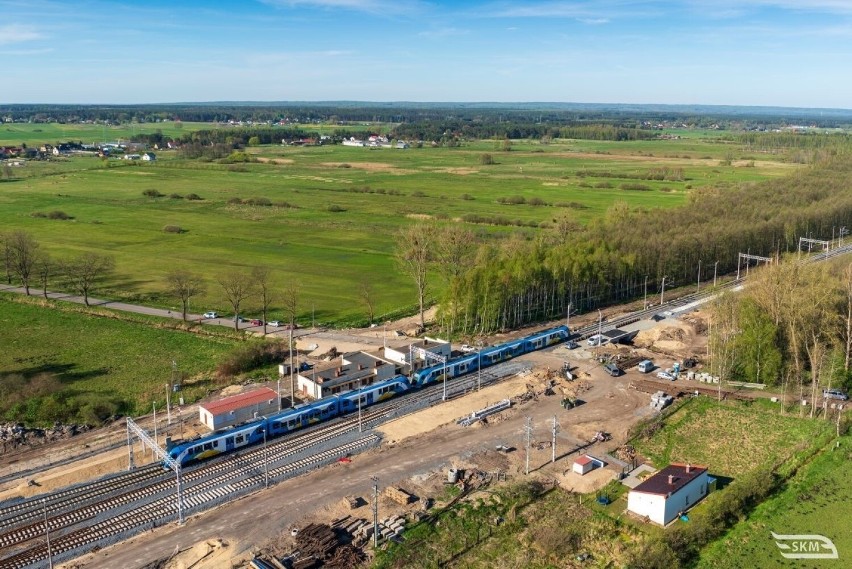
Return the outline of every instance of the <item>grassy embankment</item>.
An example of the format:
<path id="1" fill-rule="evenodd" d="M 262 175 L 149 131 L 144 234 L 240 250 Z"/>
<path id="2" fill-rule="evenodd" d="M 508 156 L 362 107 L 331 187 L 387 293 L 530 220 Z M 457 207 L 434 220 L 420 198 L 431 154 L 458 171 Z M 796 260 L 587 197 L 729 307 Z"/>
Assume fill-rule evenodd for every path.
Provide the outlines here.
<path id="1" fill-rule="evenodd" d="M 626 491 L 616 482 L 605 490 L 614 503 L 604 507 L 597 504 L 594 495 L 578 496 L 557 489 L 545 494 L 531 493 L 529 489 L 475 493 L 467 500 L 439 514 L 436 522 L 416 526 L 403 544 L 392 546 L 378 557 L 374 567 L 546 567 L 573 566 L 576 555 L 589 554 L 591 559 L 576 566 L 641 566 L 644 545 L 664 538 L 676 528 L 664 530 L 637 522 L 622 515 L 626 505 Z M 634 441 L 659 467 L 671 460 L 707 464 L 712 474 L 728 485 L 692 510 L 690 516 L 697 525 L 707 513 L 709 501 L 724 502 L 736 482 L 771 466 L 782 477 L 799 468 L 799 475 L 810 480 L 807 472 L 829 470 L 839 477 L 844 459 L 848 460 L 849 440 L 844 441 L 845 452 L 820 451 L 832 436 L 832 426 L 824 421 L 779 415 L 777 410 L 762 404 L 720 403 L 702 398 L 688 402 L 655 426 L 641 429 L 648 437 Z M 741 514 L 753 519 L 779 499 L 801 503 L 796 490 L 790 492 L 790 487 L 804 488 L 795 482 L 751 513 L 748 506 Z M 707 549 L 708 559 L 723 558 L 727 550 L 729 564 L 720 567 L 739 566 L 730 555 L 731 543 L 724 541 Z M 822 498 L 827 514 L 844 506 L 842 490 L 839 494 Z M 773 552 L 761 543 L 753 548 L 755 554 L 765 555 L 765 566 L 771 566 Z M 820 512 L 808 501 L 801 509 L 816 517 Z M 769 510 L 785 515 L 784 505 Z M 504 518 L 506 523 L 494 524 L 496 516 Z M 828 468 L 820 466 L 825 460 L 831 464 Z"/>
<path id="2" fill-rule="evenodd" d="M 3 294 L 0 298 L 0 373 L 0 416 L 25 420 L 30 424 L 42 424 L 54 421 L 82 421 L 93 424 L 113 414 L 141 414 L 150 412 L 153 400 L 164 408 L 167 384 L 172 380 L 172 361 L 176 362 L 184 388 L 181 394 L 188 403 L 206 394 L 212 386 L 212 373 L 222 356 L 240 341 L 226 329 L 210 329 L 204 335 L 180 330 L 178 322 L 99 309 Z"/>
<path id="3" fill-rule="evenodd" d="M 129 165 L 120 161 L 103 162 L 94 158 L 74 158 L 62 163 L 30 163 L 14 172 L 21 179 L 1 185 L 0 218 L 7 229 L 27 229 L 57 258 L 92 249 L 116 256 L 116 276 L 101 294 L 175 308 L 175 302 L 163 297 L 163 277 L 173 267 L 185 267 L 207 276 L 207 293 L 193 301 L 193 309 L 228 311 L 215 277 L 230 269 L 248 270 L 253 265 L 269 265 L 278 288 L 291 279 L 301 284 L 300 319 L 309 321 L 313 310 L 318 322 L 342 324 L 364 321 L 366 310 L 357 293 L 361 280 L 373 283 L 378 315 L 414 305 L 413 284 L 394 267 L 394 231 L 423 216 L 464 223 L 465 215 L 521 226 L 530 233 L 566 212 L 584 224 L 598 218 L 618 199 L 638 208 L 665 208 L 683 204 L 691 188 L 749 182 L 782 175 L 794 168 L 773 156 L 743 157 L 729 166 L 720 165 L 733 147 L 707 138 L 627 142 L 560 141 L 549 145 L 517 141 L 510 152 L 495 151 L 493 142 L 473 142 L 461 148 L 370 149 L 345 147 L 263 147 L 247 149 L 251 155 L 266 162 L 228 165 L 182 160 L 166 151 L 156 163 Z M 471 228 L 493 236 L 519 230 L 514 226 L 469 223 Z M 61 210 L 74 219 L 65 221 L 33 217 L 32 213 Z M 236 205 L 234 198 L 267 200 L 273 205 Z M 670 180 L 644 180 L 648 174 L 668 168 Z M 521 197 L 526 203 L 507 206 L 498 200 Z M 182 234 L 164 233 L 166 224 L 183 228 Z M 482 154 L 491 154 L 496 164 L 481 165 Z M 144 197 L 145 190 L 156 190 L 165 197 Z M 204 199 L 195 201 L 183 199 L 192 192 Z"/>

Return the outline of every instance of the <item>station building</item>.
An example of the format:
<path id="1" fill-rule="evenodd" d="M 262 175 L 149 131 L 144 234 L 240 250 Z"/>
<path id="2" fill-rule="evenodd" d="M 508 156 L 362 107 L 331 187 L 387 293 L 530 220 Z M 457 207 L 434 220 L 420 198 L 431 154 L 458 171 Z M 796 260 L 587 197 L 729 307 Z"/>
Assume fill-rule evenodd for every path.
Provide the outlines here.
<path id="1" fill-rule="evenodd" d="M 211 430 L 216 430 L 239 424 L 252 419 L 273 413 L 279 410 L 278 394 L 273 390 L 267 387 L 263 387 L 199 405 L 199 417 L 201 422 Z"/>
<path id="2" fill-rule="evenodd" d="M 297 380 L 297 389 L 304 396 L 319 399 L 329 396 L 368 386 L 376 382 L 392 378 L 397 372 L 396 362 L 382 357 L 380 353 L 370 353 L 362 351 L 357 351 L 344 354 L 338 359 L 323 366 L 316 366 L 312 369 L 299 372 Z"/>
<path id="3" fill-rule="evenodd" d="M 409 366 L 410 371 L 415 371 L 428 365 L 432 365 L 436 363 L 435 361 L 425 362 L 421 350 L 446 358 L 451 358 L 451 344 L 445 341 L 426 337 L 422 340 L 397 347 L 391 347 L 389 346 L 384 349 L 384 357 L 403 366 Z"/>

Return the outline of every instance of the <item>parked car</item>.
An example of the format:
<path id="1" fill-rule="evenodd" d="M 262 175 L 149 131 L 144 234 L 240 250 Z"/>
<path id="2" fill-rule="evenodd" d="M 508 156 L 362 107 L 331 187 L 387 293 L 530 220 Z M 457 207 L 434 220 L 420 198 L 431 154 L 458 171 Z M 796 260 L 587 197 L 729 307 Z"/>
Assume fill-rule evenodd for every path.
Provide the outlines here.
<path id="1" fill-rule="evenodd" d="M 214 311 L 208 311 L 203 314 L 203 318 L 208 319 L 214 319 L 219 317 L 218 313 Z"/>
<path id="2" fill-rule="evenodd" d="M 565 345 L 567 348 L 572 350 L 578 348 L 579 344 L 575 341 L 574 340 L 570 340 L 565 343 Z"/>
<path id="3" fill-rule="evenodd" d="M 661 379 L 672 381 L 675 381 L 675 376 L 665 371 L 661 371 L 657 373 L 657 377 Z"/>
<path id="4" fill-rule="evenodd" d="M 272 327 L 280 327 L 282 326 L 282 322 L 277 320 L 273 320 L 268 322 L 268 325 Z"/>
<path id="5" fill-rule="evenodd" d="M 618 377 L 623 373 L 621 369 L 614 363 L 609 363 L 604 366 L 604 370 L 610 375 L 614 377 Z"/>
<path id="6" fill-rule="evenodd" d="M 833 399 L 845 401 L 849 399 L 848 394 L 839 389 L 823 389 L 823 395 L 824 399 Z"/>
<path id="7" fill-rule="evenodd" d="M 464 353 L 471 353 L 477 351 L 474 347 L 467 344 L 462 344 L 460 347 L 460 351 Z"/>
<path id="8" fill-rule="evenodd" d="M 593 347 L 606 344 L 609 339 L 599 334 L 595 334 L 587 339 L 588 345 Z"/>
<path id="9" fill-rule="evenodd" d="M 259 319 L 252 319 L 249 323 L 253 326 L 262 326 L 263 324 L 263 320 Z"/>

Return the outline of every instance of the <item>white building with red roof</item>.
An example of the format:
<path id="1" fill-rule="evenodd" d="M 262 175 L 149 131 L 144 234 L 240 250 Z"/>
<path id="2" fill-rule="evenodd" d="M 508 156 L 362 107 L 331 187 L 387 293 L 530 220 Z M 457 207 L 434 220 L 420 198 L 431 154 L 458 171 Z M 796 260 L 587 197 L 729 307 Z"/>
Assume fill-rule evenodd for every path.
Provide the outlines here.
<path id="1" fill-rule="evenodd" d="M 199 405 L 200 421 L 213 431 L 245 422 L 252 419 L 273 413 L 279 410 L 278 394 L 273 390 L 267 386 Z"/>
<path id="2" fill-rule="evenodd" d="M 628 495 L 628 511 L 638 516 L 660 525 L 665 526 L 705 497 L 708 493 L 709 480 L 707 467 L 697 465 L 673 463 L 648 478 L 631 490 Z"/>

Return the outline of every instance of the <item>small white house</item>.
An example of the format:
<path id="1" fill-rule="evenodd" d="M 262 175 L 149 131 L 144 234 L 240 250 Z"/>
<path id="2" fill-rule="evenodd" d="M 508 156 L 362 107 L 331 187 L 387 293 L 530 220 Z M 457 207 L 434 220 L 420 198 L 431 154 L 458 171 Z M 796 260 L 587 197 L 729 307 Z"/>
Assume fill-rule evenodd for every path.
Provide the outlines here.
<path id="1" fill-rule="evenodd" d="M 156 160 L 156 156 L 154 153 L 148 152 L 143 154 L 141 159 L 144 161 L 154 161 Z"/>
<path id="2" fill-rule="evenodd" d="M 584 475 L 594 469 L 596 465 L 594 460 L 587 455 L 582 455 L 574 461 L 572 469 L 574 473 Z"/>
<path id="3" fill-rule="evenodd" d="M 215 430 L 242 423 L 249 420 L 278 411 L 279 405 L 277 392 L 267 386 L 199 405 L 199 420 L 211 430 Z"/>
<path id="4" fill-rule="evenodd" d="M 665 526 L 693 506 L 707 495 L 709 482 L 707 467 L 695 465 L 674 463 L 664 468 L 631 490 L 628 495 L 628 511 L 640 517 L 647 518 L 658 525 Z"/>

